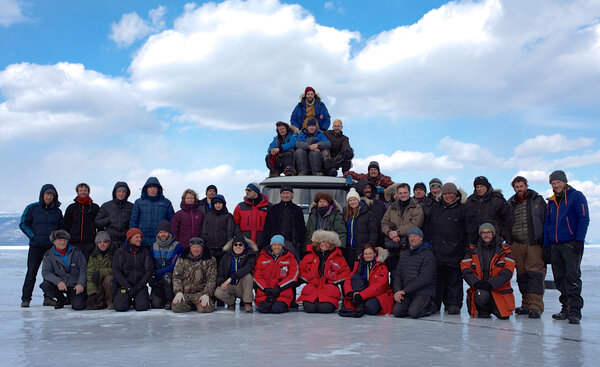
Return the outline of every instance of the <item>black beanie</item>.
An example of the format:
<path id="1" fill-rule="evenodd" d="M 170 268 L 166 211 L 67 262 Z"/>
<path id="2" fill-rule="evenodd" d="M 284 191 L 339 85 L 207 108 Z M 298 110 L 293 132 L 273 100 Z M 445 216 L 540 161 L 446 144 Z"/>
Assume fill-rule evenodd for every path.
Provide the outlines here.
<path id="1" fill-rule="evenodd" d="M 568 182 L 567 177 L 564 171 L 560 170 L 556 170 L 550 174 L 549 179 L 549 183 L 553 182 L 551 181 L 557 180 L 562 181 L 566 183 Z"/>
<path id="2" fill-rule="evenodd" d="M 157 230 L 157 232 L 161 231 L 165 231 L 166 232 L 171 233 L 171 226 L 169 221 L 167 220 L 162 220 L 159 224 Z"/>
<path id="3" fill-rule="evenodd" d="M 415 184 L 413 188 L 413 192 L 417 189 L 421 189 L 426 192 L 427 192 L 426 186 L 423 182 L 419 182 Z"/>
<path id="4" fill-rule="evenodd" d="M 474 183 L 474 187 L 478 186 L 476 185 L 481 185 L 486 186 L 489 190 L 491 186 L 491 185 L 488 180 L 485 176 L 479 176 L 475 178 Z"/>
<path id="5" fill-rule="evenodd" d="M 208 192 L 208 190 L 212 189 L 216 192 L 214 193 L 218 193 L 217 187 L 216 186 L 211 184 L 212 185 L 207 186 L 207 187 L 205 191 L 206 192 Z"/>

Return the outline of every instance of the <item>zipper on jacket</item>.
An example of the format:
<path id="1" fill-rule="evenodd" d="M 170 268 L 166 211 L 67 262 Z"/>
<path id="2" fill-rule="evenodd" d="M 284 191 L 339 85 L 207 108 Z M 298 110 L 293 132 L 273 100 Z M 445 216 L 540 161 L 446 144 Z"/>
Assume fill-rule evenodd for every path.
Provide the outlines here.
<path id="1" fill-rule="evenodd" d="M 570 224 L 568 216 L 566 216 L 567 225 L 569 230 L 571 234 L 572 236 L 573 234 L 573 232 L 570 226 Z"/>

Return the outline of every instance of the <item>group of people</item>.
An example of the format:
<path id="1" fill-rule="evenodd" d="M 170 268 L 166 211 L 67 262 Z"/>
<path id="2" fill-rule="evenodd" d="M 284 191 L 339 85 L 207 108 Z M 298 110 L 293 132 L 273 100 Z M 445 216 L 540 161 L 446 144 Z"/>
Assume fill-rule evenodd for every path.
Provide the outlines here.
<path id="1" fill-rule="evenodd" d="M 370 162 L 367 174 L 346 171 L 346 176 L 357 180 L 348 191 L 344 209 L 328 192 L 317 193 L 305 224 L 302 209 L 293 202 L 293 186 L 281 186 L 279 203 L 273 205 L 255 182 L 247 185 L 244 198 L 230 214 L 224 198 L 213 184 L 206 188 L 206 197 L 200 200 L 195 190 L 185 190 L 176 214 L 156 177 L 148 178 L 136 203 L 129 202 L 130 189 L 124 181 L 115 183 L 112 199 L 100 207 L 92 201 L 88 184 L 77 184 L 75 198 L 63 217 L 55 186 L 43 185 L 37 202 L 26 207 L 20 227 L 30 240 L 27 275 L 24 282 L 21 307 L 29 307 L 38 268 L 42 263 L 44 305 L 61 308 L 70 303 L 73 309 L 113 308 L 118 311 L 164 308 L 179 312 L 212 312 L 219 301 L 234 311 L 237 298 L 245 311 L 269 313 L 281 313 L 301 304 L 305 312 L 332 313 L 350 317 L 392 313 L 398 317 L 423 317 L 442 310 L 458 315 L 463 303 L 463 280 L 468 283 L 467 307 L 471 316 L 507 318 L 513 313 L 539 319 L 544 310 L 543 294 L 546 265 L 551 263 L 562 309 L 551 317 L 579 324 L 583 305 L 580 268 L 589 216 L 585 195 L 571 187 L 563 170 L 554 171 L 549 178 L 554 195 L 546 200 L 529 188 L 525 178 L 517 175 L 511 183 L 515 194 L 506 201 L 484 176 L 474 178 L 474 192 L 468 196 L 454 184 L 434 178 L 428 184 L 416 183 L 412 188 L 406 183 L 397 184 L 380 172 L 378 162 Z M 510 281 L 515 270 L 523 304 L 516 308 Z"/>

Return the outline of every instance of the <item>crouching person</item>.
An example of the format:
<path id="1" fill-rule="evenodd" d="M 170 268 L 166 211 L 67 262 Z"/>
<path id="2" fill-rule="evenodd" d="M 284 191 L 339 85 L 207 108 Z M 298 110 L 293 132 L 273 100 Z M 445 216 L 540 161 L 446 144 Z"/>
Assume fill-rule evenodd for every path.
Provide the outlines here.
<path id="1" fill-rule="evenodd" d="M 254 277 L 252 273 L 254 269 L 258 250 L 258 246 L 252 241 L 242 236 L 237 236 L 228 242 L 223 248 L 224 254 L 218 268 L 217 275 L 217 287 L 215 291 L 215 297 L 221 300 L 227 305 L 227 309 L 231 311 L 235 311 L 235 304 L 236 298 L 240 298 L 243 303 L 245 312 L 250 313 L 254 312 L 252 304 L 254 299 L 253 290 Z"/>
<path id="2" fill-rule="evenodd" d="M 52 248 L 46 252 L 43 258 L 42 269 L 42 273 L 43 281 L 40 286 L 44 293 L 44 305 L 49 306 L 53 306 L 57 309 L 63 308 L 63 306 L 69 302 L 74 310 L 83 310 L 86 306 L 86 297 L 84 292 L 86 281 L 86 261 L 82 251 L 68 243 L 70 236 L 68 232 L 63 230 L 56 230 L 50 236 L 50 240 L 53 244 Z"/>
<path id="3" fill-rule="evenodd" d="M 167 220 L 163 220 L 159 225 L 156 240 L 152 247 L 152 255 L 154 263 L 154 272 L 151 279 L 151 284 L 152 288 L 151 295 L 151 305 L 153 309 L 164 308 L 170 311 L 172 302 L 174 295 L 172 281 L 173 272 L 177 259 L 181 254 L 183 250 L 183 246 L 177 241 L 171 232 L 171 228 L 170 224 Z"/>
<path id="4" fill-rule="evenodd" d="M 133 305 L 136 311 L 144 311 L 150 309 L 150 299 L 147 284 L 151 277 L 154 269 L 152 258 L 148 247 L 142 246 L 142 231 L 137 228 L 131 228 L 126 233 L 126 241 L 123 247 L 116 250 L 113 258 L 112 269 L 112 273 L 116 282 L 116 286 L 113 304 L 115 311 L 123 312 L 128 310 Z"/>
<path id="5" fill-rule="evenodd" d="M 277 314 L 287 312 L 294 297 L 292 288 L 294 287 L 298 279 L 298 265 L 293 254 L 284 247 L 284 239 L 282 235 L 274 235 L 271 239 L 270 246 L 263 249 L 258 256 L 254 272 L 254 281 L 258 287 L 256 291 L 256 303 L 258 307 L 258 311 L 262 313 L 275 313 Z"/>
<path id="6" fill-rule="evenodd" d="M 393 314 L 397 317 L 407 317 L 418 318 L 431 315 L 436 308 L 434 302 L 436 287 L 436 258 L 431 245 L 427 242 L 423 242 L 423 233 L 418 227 L 413 227 L 408 232 L 409 250 L 402 253 L 396 268 L 393 273 L 394 299 L 396 302 L 393 308 Z"/>
<path id="7" fill-rule="evenodd" d="M 184 250 L 182 254 L 176 262 L 173 274 L 173 290 L 176 294 L 172 302 L 172 311 L 178 313 L 188 312 L 195 309 L 199 312 L 204 313 L 208 313 L 214 311 L 215 305 L 212 299 L 216 286 L 217 270 L 216 259 L 212 257 L 203 239 L 193 236 L 190 240 L 189 247 Z"/>
<path id="8" fill-rule="evenodd" d="M 349 280 L 345 281 L 344 286 L 344 294 L 345 292 L 344 305 L 345 309 L 339 311 L 339 315 L 345 317 L 360 317 L 365 314 L 374 315 L 380 314 L 380 315 L 392 313 L 393 304 L 393 294 L 390 287 L 388 269 L 385 263 L 388 254 L 387 250 L 380 248 L 376 248 L 370 244 L 366 244 L 363 249 L 358 261 L 355 261 L 353 270 Z"/>
<path id="9" fill-rule="evenodd" d="M 300 279 L 308 284 L 303 288 L 300 296 L 297 301 L 298 303 L 303 302 L 304 311 L 308 313 L 332 313 L 336 311 L 341 297 L 341 293 L 339 285 L 349 276 L 350 270 L 345 260 L 339 247 L 341 244 L 338 234 L 332 231 L 318 230 L 313 233 L 312 240 L 312 244 L 307 244 L 307 253 L 300 264 Z"/>
<path id="10" fill-rule="evenodd" d="M 500 319 L 508 319 L 515 307 L 515 302 L 512 288 L 510 283 L 515 267 L 515 263 L 511 256 L 510 248 L 503 244 L 493 225 L 489 223 L 483 223 L 479 229 L 479 239 L 477 245 L 472 245 L 461 263 L 462 275 L 470 287 L 467 291 L 467 303 L 469 312 L 473 317 L 488 318 L 493 314 Z"/>
<path id="11" fill-rule="evenodd" d="M 95 238 L 96 248 L 92 251 L 87 268 L 87 286 L 86 288 L 88 297 L 87 302 L 87 308 L 92 310 L 105 309 L 103 308 L 113 309 L 113 298 L 112 285 L 114 281 L 112 274 L 112 263 L 115 251 L 117 246 L 112 243 L 109 234 L 104 231 L 99 231 Z"/>

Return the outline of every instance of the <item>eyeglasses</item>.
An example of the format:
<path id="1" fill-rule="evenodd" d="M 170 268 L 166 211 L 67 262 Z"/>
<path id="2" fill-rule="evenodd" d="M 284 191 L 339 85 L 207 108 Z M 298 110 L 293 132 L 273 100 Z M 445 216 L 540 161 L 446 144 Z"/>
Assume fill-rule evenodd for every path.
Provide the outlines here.
<path id="1" fill-rule="evenodd" d="M 481 233 L 482 235 L 485 234 L 493 235 L 493 232 L 491 231 L 482 231 Z"/>
<path id="2" fill-rule="evenodd" d="M 233 246 L 236 247 L 244 247 L 246 246 L 242 243 L 234 243 Z"/>

